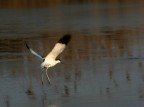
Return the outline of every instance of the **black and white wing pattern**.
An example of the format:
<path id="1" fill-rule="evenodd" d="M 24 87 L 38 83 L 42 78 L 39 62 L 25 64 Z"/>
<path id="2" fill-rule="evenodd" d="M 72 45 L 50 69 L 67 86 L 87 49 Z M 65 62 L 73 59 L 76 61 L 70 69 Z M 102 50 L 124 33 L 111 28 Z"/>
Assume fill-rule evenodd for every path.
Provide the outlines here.
<path id="1" fill-rule="evenodd" d="M 68 35 L 65 35 L 61 38 L 60 39 L 55 45 L 51 52 L 45 57 L 45 60 L 50 59 L 56 59 L 57 56 L 61 53 L 62 53 L 66 46 L 69 42 L 71 38 L 71 35 L 67 34 Z"/>
<path id="2" fill-rule="evenodd" d="M 36 56 L 42 60 L 44 60 L 44 58 L 40 55 L 30 48 L 26 42 L 25 43 L 25 44 L 28 49 L 32 54 Z"/>

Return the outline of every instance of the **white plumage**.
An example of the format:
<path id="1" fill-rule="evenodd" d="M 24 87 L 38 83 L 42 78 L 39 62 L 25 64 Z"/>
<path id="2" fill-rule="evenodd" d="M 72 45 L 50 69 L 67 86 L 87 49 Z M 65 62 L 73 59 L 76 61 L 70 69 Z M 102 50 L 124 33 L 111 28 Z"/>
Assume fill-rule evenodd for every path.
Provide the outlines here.
<path id="1" fill-rule="evenodd" d="M 66 45 L 61 43 L 56 43 L 56 44 L 50 53 L 46 56 L 44 62 L 40 65 L 43 67 L 49 68 L 50 67 L 54 66 L 58 63 L 60 63 L 60 60 L 55 60 L 60 53 L 65 49 Z"/>
<path id="2" fill-rule="evenodd" d="M 71 38 L 71 35 L 67 34 L 68 35 L 65 35 L 61 38 L 60 39 L 55 45 L 51 52 L 44 58 L 33 50 L 27 45 L 27 42 L 26 45 L 27 49 L 28 48 L 31 53 L 39 58 L 43 61 L 41 65 L 42 69 L 43 69 L 42 72 L 42 84 L 43 82 L 43 71 L 45 71 L 47 76 L 47 78 L 50 84 L 50 79 L 47 73 L 48 68 L 52 67 L 59 63 L 61 63 L 61 61 L 60 60 L 56 60 L 57 56 L 61 53 L 62 53 L 66 46 L 69 42 Z"/>

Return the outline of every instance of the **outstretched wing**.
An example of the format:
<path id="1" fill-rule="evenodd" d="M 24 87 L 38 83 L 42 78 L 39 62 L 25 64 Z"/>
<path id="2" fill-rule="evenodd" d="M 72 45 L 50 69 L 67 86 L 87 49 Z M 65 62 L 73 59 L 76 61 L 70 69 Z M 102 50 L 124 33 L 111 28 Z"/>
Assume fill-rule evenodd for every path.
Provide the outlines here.
<path id="1" fill-rule="evenodd" d="M 43 57 L 30 48 L 26 42 L 25 43 L 25 44 L 29 51 L 34 55 L 38 57 L 42 60 L 45 59 Z"/>
<path id="2" fill-rule="evenodd" d="M 71 38 L 71 35 L 67 34 L 68 35 L 65 35 L 61 38 L 60 39 L 58 42 L 58 44 L 57 42 L 51 52 L 47 55 L 45 59 L 56 59 L 56 58 L 62 51 L 63 53 L 63 49 L 64 50 L 66 46 L 69 42 Z"/>
<path id="3" fill-rule="evenodd" d="M 54 47 L 50 53 L 46 56 L 45 60 L 48 59 L 54 59 L 64 50 L 66 46 L 65 45 L 60 43 L 56 43 Z"/>

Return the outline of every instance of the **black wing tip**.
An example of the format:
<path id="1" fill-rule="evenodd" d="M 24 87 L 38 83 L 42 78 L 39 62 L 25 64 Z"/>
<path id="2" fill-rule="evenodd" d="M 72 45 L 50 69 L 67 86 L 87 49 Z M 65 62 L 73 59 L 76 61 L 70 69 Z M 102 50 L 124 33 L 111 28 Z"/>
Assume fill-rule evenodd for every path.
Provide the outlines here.
<path id="1" fill-rule="evenodd" d="M 67 45 L 71 39 L 71 35 L 69 34 L 64 35 L 62 38 L 59 38 L 61 39 L 57 42 L 60 43 Z"/>
<path id="2" fill-rule="evenodd" d="M 26 46 L 29 50 L 30 48 L 26 42 L 25 43 Z"/>

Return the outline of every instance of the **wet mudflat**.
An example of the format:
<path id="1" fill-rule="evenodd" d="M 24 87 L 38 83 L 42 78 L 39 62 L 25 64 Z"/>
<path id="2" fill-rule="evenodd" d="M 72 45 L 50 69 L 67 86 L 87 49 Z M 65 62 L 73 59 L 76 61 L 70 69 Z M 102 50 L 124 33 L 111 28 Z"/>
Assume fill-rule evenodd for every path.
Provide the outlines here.
<path id="1" fill-rule="evenodd" d="M 99 4 L 78 4 L 76 5 L 67 5 L 63 7 L 32 9 L 0 9 L 0 17 L 0 58 L 0 105 L 3 107 L 57 107 L 88 107 L 92 106 L 101 107 L 110 107 L 114 106 L 121 107 L 144 107 L 144 49 L 144 33 L 143 29 L 144 25 L 143 16 L 143 6 L 140 4 L 121 4 L 117 5 Z M 25 40 L 30 46 L 30 47 L 40 54 L 45 56 L 53 47 L 54 45 L 61 36 L 68 33 L 72 35 L 72 40 L 64 52 L 58 57 L 62 60 L 64 64 L 60 64 L 48 70 L 52 83 L 51 87 L 48 83 L 46 77 L 44 77 L 44 85 L 41 84 L 41 69 L 40 67 L 41 61 L 29 53 L 24 44 Z"/>

